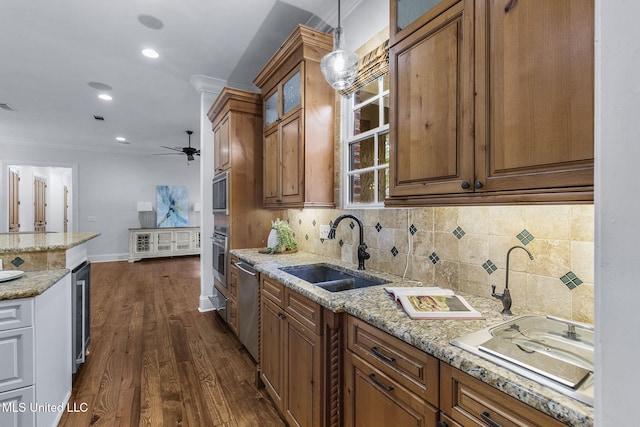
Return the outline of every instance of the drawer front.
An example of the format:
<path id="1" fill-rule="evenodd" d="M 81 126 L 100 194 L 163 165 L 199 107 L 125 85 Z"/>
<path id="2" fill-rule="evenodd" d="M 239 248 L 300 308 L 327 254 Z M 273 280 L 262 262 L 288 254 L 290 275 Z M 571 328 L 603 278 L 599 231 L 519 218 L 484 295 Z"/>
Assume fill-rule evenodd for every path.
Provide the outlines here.
<path id="1" fill-rule="evenodd" d="M 31 427 L 35 426 L 35 416 L 36 412 L 32 409 L 35 402 L 35 391 L 33 386 L 11 391 L 0 393 L 0 419 L 0 426 L 7 427 Z"/>
<path id="2" fill-rule="evenodd" d="M 0 331 L 21 328 L 31 326 L 33 325 L 33 298 L 26 299 L 20 299 L 0 301 Z"/>
<path id="3" fill-rule="evenodd" d="M 377 368 L 394 378 L 405 387 L 417 394 L 433 405 L 438 407 L 439 399 L 439 363 L 437 359 L 386 333 L 354 317 L 349 316 L 347 331 L 347 345 L 349 349 Z"/>
<path id="4" fill-rule="evenodd" d="M 284 304 L 284 286 L 276 281 L 269 278 L 264 275 L 261 275 L 260 285 L 261 289 L 261 295 L 269 299 L 282 308 Z"/>
<path id="5" fill-rule="evenodd" d="M 0 332 L 0 359 L 2 362 L 0 365 L 0 392 L 12 390 L 32 385 L 34 381 L 34 342 L 33 327 L 19 329 Z"/>
<path id="6" fill-rule="evenodd" d="M 316 335 L 321 335 L 322 323 L 321 317 L 322 315 L 322 310 L 320 305 L 290 289 L 285 289 L 285 303 L 284 308 L 287 313 L 308 328 L 315 332 Z"/>
<path id="7" fill-rule="evenodd" d="M 344 426 L 349 427 L 358 425 L 365 426 L 399 426 L 436 427 L 438 422 L 438 410 L 379 370 L 369 364 L 356 355 L 347 351 L 345 357 L 345 368 L 344 391 L 345 407 Z"/>
<path id="8" fill-rule="evenodd" d="M 502 427 L 561 427 L 563 424 L 547 415 L 488 385 L 441 361 L 441 410 L 463 427 L 471 427 L 491 425 L 498 425 Z"/>

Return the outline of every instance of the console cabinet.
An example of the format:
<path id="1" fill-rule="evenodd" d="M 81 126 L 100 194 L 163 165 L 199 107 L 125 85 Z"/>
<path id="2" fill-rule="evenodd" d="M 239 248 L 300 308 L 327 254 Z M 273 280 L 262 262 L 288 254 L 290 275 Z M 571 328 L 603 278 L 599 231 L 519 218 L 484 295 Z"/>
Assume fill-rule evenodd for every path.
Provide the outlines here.
<path id="1" fill-rule="evenodd" d="M 142 229 L 129 229 L 129 262 L 134 262 L 146 258 L 150 258 L 170 256 L 195 255 L 200 254 L 201 240 L 200 227 L 182 227 L 178 228 Z"/>
<path id="2" fill-rule="evenodd" d="M 406 2 L 391 0 L 391 35 L 390 64 L 391 80 L 390 131 L 390 196 L 385 203 L 389 206 L 413 206 L 437 204 L 567 202 L 587 202 L 593 200 L 594 22 L 593 0 L 522 0 L 510 2 L 459 0 L 443 0 L 439 2 Z"/>
<path id="3" fill-rule="evenodd" d="M 299 25 L 253 81 L 261 89 L 263 100 L 264 167 L 263 182 L 263 202 L 265 208 L 334 207 L 333 171 L 334 167 L 334 114 L 335 92 L 326 82 L 320 70 L 319 63 L 323 56 L 332 50 L 333 36 Z"/>

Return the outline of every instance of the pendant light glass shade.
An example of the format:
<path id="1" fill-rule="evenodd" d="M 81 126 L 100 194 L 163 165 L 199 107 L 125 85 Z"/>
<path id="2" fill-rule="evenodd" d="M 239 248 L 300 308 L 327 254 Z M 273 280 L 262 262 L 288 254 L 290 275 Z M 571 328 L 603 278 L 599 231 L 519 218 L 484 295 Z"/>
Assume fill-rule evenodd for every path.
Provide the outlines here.
<path id="1" fill-rule="evenodd" d="M 321 70 L 326 80 L 334 89 L 343 90 L 349 87 L 353 82 L 357 75 L 358 55 L 354 52 L 343 49 L 342 30 L 340 26 L 340 3 L 338 3 L 338 26 L 334 31 L 334 47 L 333 51 L 323 57 L 320 64 Z"/>

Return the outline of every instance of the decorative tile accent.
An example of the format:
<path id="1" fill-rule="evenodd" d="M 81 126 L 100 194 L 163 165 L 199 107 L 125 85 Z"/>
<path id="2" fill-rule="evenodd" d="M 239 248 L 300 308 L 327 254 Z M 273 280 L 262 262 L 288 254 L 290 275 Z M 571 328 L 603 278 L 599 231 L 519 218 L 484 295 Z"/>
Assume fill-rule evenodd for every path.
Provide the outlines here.
<path id="1" fill-rule="evenodd" d="M 314 228 L 317 223 L 315 219 L 312 221 L 312 226 L 313 224 Z"/>
<path id="2" fill-rule="evenodd" d="M 497 268 L 494 263 L 490 260 L 487 260 L 482 266 L 486 272 L 490 275 L 491 274 L 495 271 L 497 270 Z"/>
<path id="3" fill-rule="evenodd" d="M 399 252 L 395 246 L 391 249 L 392 256 L 393 255 L 395 257 L 397 256 Z"/>
<path id="4" fill-rule="evenodd" d="M 17 257 L 11 261 L 11 264 L 15 266 L 15 267 L 19 267 L 26 262 L 22 259 L 23 258 Z"/>
<path id="5" fill-rule="evenodd" d="M 305 234 L 305 240 L 309 240 L 309 238 L 308 234 Z"/>
<path id="6" fill-rule="evenodd" d="M 324 238 L 320 238 L 321 245 L 322 244 L 323 244 L 325 240 Z"/>
<path id="7" fill-rule="evenodd" d="M 458 239 L 460 239 L 466 234 L 463 229 L 459 226 L 452 232 Z"/>
<path id="8" fill-rule="evenodd" d="M 410 228 L 409 226 L 409 230 L 411 234 L 412 235 L 416 235 L 414 234 L 418 231 L 414 224 L 411 224 Z"/>
<path id="9" fill-rule="evenodd" d="M 344 242 L 341 238 L 339 241 L 339 245 L 341 248 L 344 244 Z"/>
<path id="10" fill-rule="evenodd" d="M 559 279 L 571 290 L 575 289 L 577 287 L 583 283 L 583 281 L 576 276 L 572 271 L 570 271 Z"/>
<path id="11" fill-rule="evenodd" d="M 333 227 L 333 220 L 330 220 L 329 222 L 329 226 L 332 227 Z"/>
<path id="12" fill-rule="evenodd" d="M 355 224 L 352 220 L 352 222 L 350 222 L 349 227 L 353 230 L 355 228 Z"/>
<path id="13" fill-rule="evenodd" d="M 430 255 L 429 254 L 429 258 L 434 265 L 437 264 L 440 259 L 439 259 L 438 255 L 434 252 Z"/>
<path id="14" fill-rule="evenodd" d="M 299 218 L 298 223 L 300 226 L 302 223 L 302 222 L 301 218 Z"/>
<path id="15" fill-rule="evenodd" d="M 375 227 L 378 232 L 380 232 L 382 228 L 383 228 L 379 222 L 375 225 Z"/>
<path id="16" fill-rule="evenodd" d="M 534 236 L 531 234 L 525 229 L 516 236 L 521 242 L 525 246 L 533 240 L 534 240 Z"/>

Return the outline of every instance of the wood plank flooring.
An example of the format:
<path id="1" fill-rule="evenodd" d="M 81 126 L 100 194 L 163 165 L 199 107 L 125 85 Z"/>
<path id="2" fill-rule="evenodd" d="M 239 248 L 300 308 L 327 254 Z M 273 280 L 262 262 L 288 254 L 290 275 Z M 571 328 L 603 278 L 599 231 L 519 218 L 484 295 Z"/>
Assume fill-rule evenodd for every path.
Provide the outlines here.
<path id="1" fill-rule="evenodd" d="M 92 263 L 91 334 L 90 354 L 75 380 L 69 406 L 79 412 L 65 412 L 59 426 L 191 426 L 195 427 L 214 426 L 285 426 L 265 391 L 255 388 L 255 366 L 248 353 L 214 312 L 201 313 L 197 310 L 200 293 L 200 259 L 196 257 L 171 258 L 133 262 Z"/>

